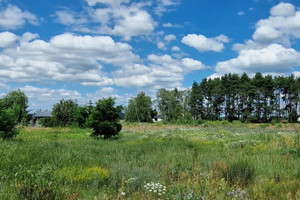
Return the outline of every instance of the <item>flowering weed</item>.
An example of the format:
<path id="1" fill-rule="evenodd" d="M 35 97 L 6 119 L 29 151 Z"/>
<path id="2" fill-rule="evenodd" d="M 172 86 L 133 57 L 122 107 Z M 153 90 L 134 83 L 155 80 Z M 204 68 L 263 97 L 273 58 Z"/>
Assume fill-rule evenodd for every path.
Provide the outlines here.
<path id="1" fill-rule="evenodd" d="M 71 182 L 78 182 L 85 183 L 93 181 L 98 181 L 101 183 L 103 183 L 108 179 L 109 175 L 108 170 L 102 168 L 97 166 L 96 166 L 85 169 L 79 169 L 74 167 L 70 168 L 63 168 L 57 171 L 57 175 L 63 180 Z"/>
<path id="2" fill-rule="evenodd" d="M 166 187 L 163 185 L 159 183 L 150 182 L 152 183 L 147 183 L 144 185 L 144 189 L 148 192 L 154 195 L 155 196 L 160 197 L 164 195 L 165 195 L 166 191 Z"/>
<path id="3" fill-rule="evenodd" d="M 240 187 L 239 189 L 235 191 L 236 190 L 233 190 L 229 192 L 228 193 L 227 195 L 233 200 L 239 200 L 248 199 L 247 196 L 247 191 L 246 193 L 243 189 L 242 191 Z"/>

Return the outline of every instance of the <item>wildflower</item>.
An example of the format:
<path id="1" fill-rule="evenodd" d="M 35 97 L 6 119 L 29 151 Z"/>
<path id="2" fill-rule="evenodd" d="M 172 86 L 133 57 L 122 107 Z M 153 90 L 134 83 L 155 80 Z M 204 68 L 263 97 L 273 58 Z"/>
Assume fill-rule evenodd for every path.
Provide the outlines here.
<path id="1" fill-rule="evenodd" d="M 125 196 L 127 194 L 125 192 L 121 192 L 121 196 Z"/>
<path id="2" fill-rule="evenodd" d="M 158 196 L 160 196 L 164 195 L 166 191 L 166 187 L 159 183 L 156 183 L 152 182 L 150 183 L 146 183 L 144 186 L 145 190 L 151 193 L 153 193 Z"/>
<path id="3" fill-rule="evenodd" d="M 231 196 L 232 196 L 234 200 L 238 200 L 249 199 L 245 196 L 247 196 L 247 193 L 243 190 L 241 188 L 237 188 L 239 189 L 235 191 L 236 190 L 233 190 L 227 193 L 229 194 L 226 195 Z"/>

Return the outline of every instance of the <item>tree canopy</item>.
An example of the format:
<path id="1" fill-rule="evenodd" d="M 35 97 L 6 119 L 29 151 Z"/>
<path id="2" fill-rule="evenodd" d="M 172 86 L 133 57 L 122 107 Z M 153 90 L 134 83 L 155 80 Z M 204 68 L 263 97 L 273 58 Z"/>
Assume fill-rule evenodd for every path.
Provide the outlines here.
<path id="1" fill-rule="evenodd" d="M 52 113 L 56 126 L 69 126 L 76 123 L 76 113 L 78 106 L 78 104 L 74 101 L 70 99 L 67 100 L 61 99 L 58 103 L 53 106 Z"/>
<path id="2" fill-rule="evenodd" d="M 145 95 L 145 92 L 141 92 L 134 98 L 132 98 L 129 100 L 127 108 L 125 110 L 125 120 L 129 122 L 152 122 L 152 102 L 150 97 Z"/>
<path id="3" fill-rule="evenodd" d="M 281 76 L 273 77 L 269 75 L 265 76 L 258 72 L 253 78 L 249 78 L 245 73 L 241 76 L 234 74 L 226 74 L 220 78 L 208 79 L 203 79 L 201 83 L 195 82 L 192 87 L 189 105 L 190 110 L 195 119 L 200 118 L 210 120 L 214 120 L 225 119 L 229 121 L 238 120 L 245 122 L 269 122 L 273 119 L 285 118 L 292 122 L 296 122 L 298 116 L 300 112 L 299 101 L 300 103 L 300 78 L 295 78 L 294 74 L 287 77 Z"/>
<path id="4" fill-rule="evenodd" d="M 28 111 L 27 112 L 28 104 L 28 99 L 26 95 L 20 90 L 18 89 L 19 90 L 14 90 L 5 95 L 2 100 L 3 107 L 7 109 L 10 108 L 13 110 L 17 119 L 18 124 L 19 123 L 23 122 L 23 124 L 25 124 L 27 123 L 27 119 Z"/>

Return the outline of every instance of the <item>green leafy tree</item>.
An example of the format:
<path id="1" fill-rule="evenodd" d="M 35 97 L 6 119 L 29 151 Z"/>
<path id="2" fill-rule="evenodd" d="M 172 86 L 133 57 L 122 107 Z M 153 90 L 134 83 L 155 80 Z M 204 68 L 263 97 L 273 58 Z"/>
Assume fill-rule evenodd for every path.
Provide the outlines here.
<path id="1" fill-rule="evenodd" d="M 27 109 L 28 107 L 28 99 L 26 95 L 20 90 L 19 89 L 10 92 L 6 95 L 3 97 L 2 102 L 3 106 L 8 109 L 9 108 L 10 108 L 14 111 L 15 115 L 17 118 L 17 122 L 20 123 L 26 124 L 27 123 L 28 113 Z"/>
<path id="2" fill-rule="evenodd" d="M 75 113 L 75 120 L 77 124 L 80 128 L 84 128 L 86 126 L 86 122 L 90 114 L 87 106 L 78 106 Z"/>
<path id="3" fill-rule="evenodd" d="M 130 98 L 132 99 L 129 99 L 127 107 L 125 109 L 125 121 L 128 122 L 139 122 L 140 120 L 139 115 L 137 109 L 136 102 L 135 98 Z"/>
<path id="4" fill-rule="evenodd" d="M 52 113 L 56 126 L 67 126 L 74 125 L 76 122 L 76 112 L 78 105 L 76 102 L 70 99 L 66 100 L 62 99 L 58 103 L 53 106 Z"/>
<path id="5" fill-rule="evenodd" d="M 92 136 L 99 136 L 103 135 L 104 139 L 108 139 L 114 136 L 118 135 L 121 130 L 122 126 L 119 121 L 119 114 L 122 110 L 122 106 L 115 106 L 115 101 L 112 97 L 107 99 L 98 100 L 98 101 L 91 114 L 88 119 L 87 123 L 89 127 L 93 128 L 93 131 Z"/>
<path id="6" fill-rule="evenodd" d="M 152 102 L 150 97 L 145 95 L 145 93 L 144 92 L 140 92 L 135 98 L 131 98 L 128 103 L 128 105 L 125 111 L 125 121 L 132 122 L 138 122 L 136 121 L 143 122 L 152 122 L 152 118 L 151 114 L 152 110 Z"/>
<path id="7" fill-rule="evenodd" d="M 163 88 L 157 92 L 157 102 L 160 113 L 164 116 L 165 120 L 169 122 L 178 120 L 181 116 L 183 116 L 184 111 L 184 107 L 182 104 L 182 93 L 175 88 L 174 90 L 170 90 L 170 91 Z"/>
<path id="8" fill-rule="evenodd" d="M 17 135 L 19 132 L 16 128 L 16 126 L 18 122 L 17 117 L 12 109 L 13 108 L 6 108 L 3 102 L 4 101 L 0 99 L 0 138 L 4 139 L 8 139 L 13 137 Z"/>

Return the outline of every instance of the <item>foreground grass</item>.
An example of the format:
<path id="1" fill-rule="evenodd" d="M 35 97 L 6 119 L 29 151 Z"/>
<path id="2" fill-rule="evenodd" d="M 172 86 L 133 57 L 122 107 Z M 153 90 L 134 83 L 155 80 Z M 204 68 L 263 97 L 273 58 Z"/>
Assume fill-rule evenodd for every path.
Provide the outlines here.
<path id="1" fill-rule="evenodd" d="M 114 140 L 95 140 L 89 136 L 91 131 L 87 129 L 82 130 L 74 128 L 23 128 L 20 135 L 12 141 L 0 141 L 0 199 L 66 199 L 70 200 L 81 199 L 192 199 L 239 199 L 243 198 L 258 199 L 300 199 L 300 152 L 299 125 L 285 125 L 267 127 L 267 125 L 213 124 L 208 124 L 201 126 L 175 126 L 159 124 L 137 125 L 124 125 L 119 138 Z"/>

